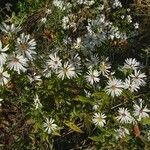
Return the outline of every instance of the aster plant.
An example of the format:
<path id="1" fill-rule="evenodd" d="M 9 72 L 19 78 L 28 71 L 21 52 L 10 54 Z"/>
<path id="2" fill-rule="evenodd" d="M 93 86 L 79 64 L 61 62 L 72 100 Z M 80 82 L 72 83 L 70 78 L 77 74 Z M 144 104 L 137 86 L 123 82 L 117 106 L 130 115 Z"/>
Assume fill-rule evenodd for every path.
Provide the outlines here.
<path id="1" fill-rule="evenodd" d="M 105 0 L 82 0 L 72 1 L 55 0 L 46 2 L 41 0 L 36 2 L 31 0 L 28 2 L 21 2 L 16 6 L 21 11 L 2 21 L 0 27 L 0 111 L 2 111 L 2 126 L 3 130 L 10 134 L 12 140 L 7 140 L 5 134 L 7 133 L 2 133 L 3 143 L 0 147 L 7 149 L 66 149 L 143 149 L 149 147 L 150 135 L 150 108 L 149 79 L 148 61 L 144 62 L 138 53 L 134 58 L 131 52 L 134 51 L 131 46 L 139 35 L 140 23 L 136 22 L 131 8 L 125 8 L 121 1 L 117 0 L 103 1 Z M 12 119 L 6 116 L 7 110 L 15 111 L 9 114 L 19 115 Z M 5 141 L 11 142 L 7 145 Z M 31 17 L 27 13 L 32 13 Z"/>

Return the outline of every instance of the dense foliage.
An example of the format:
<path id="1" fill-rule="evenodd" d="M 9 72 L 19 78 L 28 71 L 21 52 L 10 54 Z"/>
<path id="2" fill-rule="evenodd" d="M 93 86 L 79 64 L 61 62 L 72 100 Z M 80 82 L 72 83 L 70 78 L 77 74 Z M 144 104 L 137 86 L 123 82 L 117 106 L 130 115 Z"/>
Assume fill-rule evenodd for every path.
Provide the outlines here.
<path id="1" fill-rule="evenodd" d="M 92 150 L 103 149 L 108 150 L 112 149 L 117 150 L 146 150 L 150 149 L 150 119 L 149 115 L 150 111 L 150 70 L 149 58 L 150 50 L 146 40 L 144 41 L 143 35 L 147 36 L 142 29 L 145 25 L 145 20 L 136 15 L 140 10 L 130 4 L 125 5 L 118 0 L 55 0 L 51 1 L 33 0 L 26 0 L 13 3 L 7 3 L 1 10 L 2 14 L 1 18 L 0 33 L 0 102 L 1 122 L 0 124 L 1 132 L 0 136 L 1 140 L 0 148 L 5 149 L 11 149 L 22 150 L 31 149 L 48 150 L 54 149 L 58 150 L 81 149 Z"/>

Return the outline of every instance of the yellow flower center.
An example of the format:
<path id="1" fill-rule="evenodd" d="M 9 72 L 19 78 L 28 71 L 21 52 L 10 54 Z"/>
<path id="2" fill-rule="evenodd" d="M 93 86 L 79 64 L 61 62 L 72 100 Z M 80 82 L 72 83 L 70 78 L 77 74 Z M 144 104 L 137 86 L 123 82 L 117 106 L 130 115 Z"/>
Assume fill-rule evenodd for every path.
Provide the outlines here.
<path id="1" fill-rule="evenodd" d="M 28 48 L 28 44 L 24 43 L 20 44 L 20 49 L 24 51 L 26 51 Z"/>
<path id="2" fill-rule="evenodd" d="M 114 86 L 113 84 L 111 88 L 113 89 L 111 90 L 113 90 L 117 89 L 116 88 L 115 84 Z"/>
<path id="3" fill-rule="evenodd" d="M 19 62 L 19 58 L 18 60 L 15 56 L 13 59 L 14 64 L 15 63 Z"/>

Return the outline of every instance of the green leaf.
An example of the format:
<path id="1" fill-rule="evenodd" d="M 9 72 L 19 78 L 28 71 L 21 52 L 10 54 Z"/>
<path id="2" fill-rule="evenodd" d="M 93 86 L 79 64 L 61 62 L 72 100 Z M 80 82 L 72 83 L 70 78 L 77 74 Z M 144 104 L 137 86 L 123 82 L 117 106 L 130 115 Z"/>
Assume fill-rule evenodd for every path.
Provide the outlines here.
<path id="1" fill-rule="evenodd" d="M 84 125 L 88 132 L 90 133 L 92 130 L 92 122 L 90 121 L 91 119 L 90 115 L 85 113 L 84 112 L 83 117 Z"/>
<path id="2" fill-rule="evenodd" d="M 150 125 L 150 118 L 146 118 L 142 119 L 142 124 L 145 125 Z"/>
<path id="3" fill-rule="evenodd" d="M 52 133 L 52 135 L 57 136 L 61 136 L 60 133 L 59 133 L 55 131 L 55 132 Z"/>
<path id="4" fill-rule="evenodd" d="M 72 129 L 74 131 L 80 133 L 84 133 L 79 127 L 72 122 L 68 122 L 66 123 L 65 124 L 65 125 Z"/>
<path id="5" fill-rule="evenodd" d="M 110 96 L 108 96 L 105 92 L 101 91 L 103 92 L 96 92 L 93 94 L 94 98 L 95 100 L 96 98 L 96 100 L 101 102 L 100 109 L 102 109 L 109 105 L 110 100 Z"/>
<path id="6" fill-rule="evenodd" d="M 133 93 L 127 90 L 124 90 L 122 93 L 122 95 L 126 98 L 131 99 L 129 100 L 134 100 L 134 96 Z"/>
<path id="7" fill-rule="evenodd" d="M 101 140 L 100 136 L 93 136 L 88 138 L 96 142 L 100 142 Z"/>
<path id="8" fill-rule="evenodd" d="M 78 97 L 74 100 L 79 101 L 83 103 L 88 103 L 92 104 L 93 103 L 90 98 L 89 98 L 82 96 L 76 96 Z"/>
<path id="9" fill-rule="evenodd" d="M 110 98 L 106 93 L 102 91 L 103 92 L 96 92 L 93 94 L 94 98 L 99 99 L 110 99 Z"/>

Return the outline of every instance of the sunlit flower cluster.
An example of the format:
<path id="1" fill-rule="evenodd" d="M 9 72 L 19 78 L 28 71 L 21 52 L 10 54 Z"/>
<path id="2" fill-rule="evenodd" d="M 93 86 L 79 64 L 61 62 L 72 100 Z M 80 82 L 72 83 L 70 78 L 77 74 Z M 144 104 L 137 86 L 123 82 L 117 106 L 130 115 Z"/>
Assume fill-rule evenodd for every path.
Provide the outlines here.
<path id="1" fill-rule="evenodd" d="M 4 46 L 1 40 L 0 43 L 0 62 L 1 72 L 7 68 L 7 69 L 16 71 L 19 75 L 22 72 L 26 72 L 28 65 L 29 60 L 32 60 L 34 55 L 37 53 L 35 51 L 36 47 L 36 43 L 34 39 L 29 36 L 31 35 L 25 35 L 23 32 L 17 39 L 14 43 L 16 45 L 13 51 L 10 48 L 10 44 Z M 8 36 L 12 35 L 13 37 L 13 34 L 17 34 L 21 29 L 20 27 L 15 27 L 15 25 L 14 24 L 10 25 L 6 25 L 4 22 L 2 27 L 0 28 L 2 32 Z M 2 73 L 2 77 L 4 80 L 3 84 L 7 84 L 7 80 L 9 76 L 6 70 Z M 1 81 L 1 85 L 3 85 L 2 83 Z M 4 77 L 6 78 L 3 78 Z"/>

